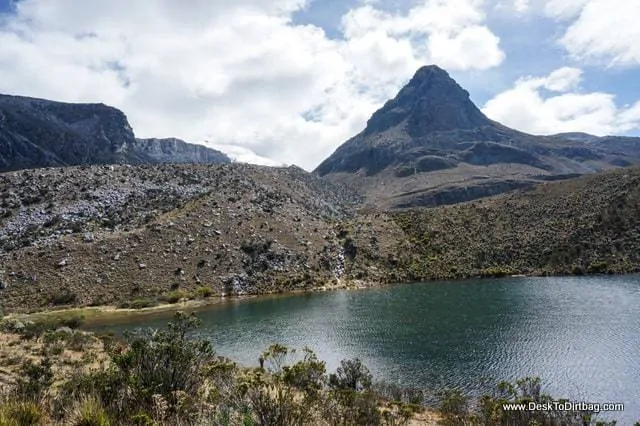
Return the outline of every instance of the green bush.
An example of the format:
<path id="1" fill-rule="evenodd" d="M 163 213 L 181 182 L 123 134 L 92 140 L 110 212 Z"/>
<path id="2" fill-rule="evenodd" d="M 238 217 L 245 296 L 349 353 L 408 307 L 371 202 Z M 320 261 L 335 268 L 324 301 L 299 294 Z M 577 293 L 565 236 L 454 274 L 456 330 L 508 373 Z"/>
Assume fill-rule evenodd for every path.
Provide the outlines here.
<path id="1" fill-rule="evenodd" d="M 62 293 L 50 295 L 49 299 L 49 303 L 54 306 L 67 305 L 74 305 L 77 301 L 77 294 L 66 289 L 61 292 Z"/>
<path id="2" fill-rule="evenodd" d="M 441 401 L 440 406 L 440 410 L 443 415 L 447 417 L 452 417 L 456 419 L 461 419 L 467 414 L 469 399 L 460 391 L 456 389 L 444 389 L 440 395 Z"/>
<path id="3" fill-rule="evenodd" d="M 89 399 L 82 402 L 77 418 L 73 422 L 73 426 L 110 426 L 111 422 L 107 413 L 103 406 L 99 402 L 94 399 Z"/>
<path id="4" fill-rule="evenodd" d="M 0 405 L 0 426 L 33 426 L 40 425 L 44 417 L 41 407 L 35 402 L 27 400 L 28 401 L 10 401 Z"/>
<path id="5" fill-rule="evenodd" d="M 204 287 L 199 287 L 195 292 L 196 296 L 200 298 L 207 298 L 211 297 L 214 293 L 214 292 L 210 287 L 202 286 Z"/>
<path id="6" fill-rule="evenodd" d="M 153 407 L 153 395 L 161 395 L 169 405 L 169 411 L 174 412 L 185 402 L 180 400 L 180 394 L 191 396 L 196 395 L 204 381 L 203 370 L 214 361 L 214 352 L 209 341 L 198 341 L 191 339 L 188 334 L 200 324 L 195 317 L 178 312 L 166 329 L 146 332 L 133 338 L 127 351 L 113 354 L 112 361 L 116 370 L 114 374 L 122 381 L 124 396 L 129 398 L 128 405 L 132 408 Z"/>
<path id="7" fill-rule="evenodd" d="M 132 301 L 118 303 L 118 308 L 125 309 L 142 309 L 155 306 L 158 304 L 156 300 L 148 298 L 142 299 L 136 299 Z"/>
<path id="8" fill-rule="evenodd" d="M 283 367 L 283 377 L 284 383 L 307 393 L 318 392 L 323 388 L 325 381 L 326 363 L 319 360 L 314 352 L 307 348 L 304 348 L 304 359 L 292 365 Z"/>
<path id="9" fill-rule="evenodd" d="M 287 386 L 278 379 L 272 381 L 265 377 L 261 374 L 257 374 L 242 384 L 246 391 L 245 395 L 253 415 L 249 418 L 255 417 L 257 424 L 264 425 L 301 425 L 310 424 L 312 419 L 312 410 L 315 400 L 309 398 L 306 394 L 302 398 L 298 398 L 295 391 L 292 387 Z"/>
<path id="10" fill-rule="evenodd" d="M 16 382 L 16 394 L 24 399 L 39 400 L 49 388 L 53 382 L 52 362 L 49 358 L 45 357 L 37 364 L 30 360 L 24 362 L 20 370 L 20 376 Z"/>
<path id="11" fill-rule="evenodd" d="M 588 266 L 586 271 L 590 274 L 597 274 L 606 272 L 608 268 L 608 263 L 605 261 L 592 261 Z"/>
<path id="12" fill-rule="evenodd" d="M 130 418 L 131 422 L 130 422 L 132 426 L 153 426 L 156 424 L 154 421 L 148 414 L 144 413 L 139 413 L 134 415 Z"/>
<path id="13" fill-rule="evenodd" d="M 168 303 L 173 304 L 178 303 L 180 300 L 185 299 L 189 299 L 191 295 L 189 293 L 179 290 L 169 292 L 164 298 Z"/>
<path id="14" fill-rule="evenodd" d="M 358 358 L 351 360 L 342 360 L 341 365 L 336 371 L 336 373 L 329 376 L 329 384 L 331 388 L 341 390 L 346 390 L 361 391 L 370 389 L 372 382 L 372 376 L 367 367 Z"/>

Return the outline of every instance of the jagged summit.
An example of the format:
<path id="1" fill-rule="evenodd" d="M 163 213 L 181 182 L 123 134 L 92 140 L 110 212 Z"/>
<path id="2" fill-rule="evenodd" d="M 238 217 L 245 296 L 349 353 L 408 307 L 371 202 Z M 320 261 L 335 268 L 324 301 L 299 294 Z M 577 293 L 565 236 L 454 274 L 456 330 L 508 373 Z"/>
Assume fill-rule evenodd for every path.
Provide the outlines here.
<path id="1" fill-rule="evenodd" d="M 363 134 L 370 134 L 387 130 L 400 124 L 407 119 L 407 134 L 414 136 L 421 136 L 431 132 L 459 129 L 470 129 L 492 123 L 471 101 L 469 93 L 460 86 L 445 70 L 433 65 L 420 68 L 409 82 L 398 94 L 394 99 L 389 101 L 371 117 Z"/>
<path id="2" fill-rule="evenodd" d="M 470 94 L 455 81 L 445 70 L 433 65 L 421 67 L 397 95 L 372 115 L 363 131 L 346 142 L 317 167 L 315 174 L 355 187 L 374 205 L 388 207 L 428 206 L 461 202 L 531 185 L 541 181 L 563 178 L 636 163 L 640 161 L 640 139 L 629 140 L 617 138 L 597 139 L 567 135 L 548 137 L 530 135 L 507 127 L 486 117 L 470 98 Z"/>

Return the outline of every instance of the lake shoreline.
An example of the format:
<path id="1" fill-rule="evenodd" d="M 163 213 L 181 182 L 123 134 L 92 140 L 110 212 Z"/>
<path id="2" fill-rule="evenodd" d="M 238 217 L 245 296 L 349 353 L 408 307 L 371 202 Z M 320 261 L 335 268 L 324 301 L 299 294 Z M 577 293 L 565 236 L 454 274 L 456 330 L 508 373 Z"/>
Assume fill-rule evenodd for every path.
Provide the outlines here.
<path id="1" fill-rule="evenodd" d="M 496 280 L 512 278 L 520 278 L 573 277 L 577 275 L 559 275 L 555 276 L 539 275 L 515 274 L 510 275 L 491 277 L 469 277 L 440 280 L 436 279 L 428 280 L 391 283 L 376 283 L 361 281 L 353 281 L 347 284 L 343 283 L 327 285 L 313 288 L 287 291 L 226 296 L 211 296 L 206 298 L 185 300 L 174 303 L 162 303 L 152 306 L 137 309 L 133 308 L 120 308 L 114 305 L 68 307 L 56 309 L 46 309 L 29 313 L 9 313 L 0 320 L 38 321 L 47 320 L 59 320 L 71 318 L 81 318 L 83 326 L 91 326 L 122 323 L 134 319 L 159 316 L 186 310 L 192 312 L 203 311 L 215 306 L 221 306 L 253 300 L 261 300 L 307 294 L 338 291 L 349 291 L 391 287 L 401 285 L 408 285 L 415 282 L 462 282 L 477 279 Z M 590 274 L 587 276 L 610 275 L 637 275 L 637 273 L 630 273 L 626 274 Z"/>
<path id="2" fill-rule="evenodd" d="M 130 308 L 122 308 L 112 305 L 73 307 L 54 309 L 46 309 L 29 313 L 9 313 L 0 320 L 13 321 L 53 321 L 74 318 L 82 319 L 82 327 L 110 324 L 126 323 L 130 320 L 148 317 L 160 316 L 186 310 L 194 312 L 205 310 L 215 306 L 222 306 L 254 300 L 258 300 L 342 290 L 360 290 L 406 284 L 411 283 L 378 284 L 358 282 L 354 284 L 346 284 L 330 285 L 307 289 L 268 293 L 225 296 L 213 296 L 205 298 L 180 301 L 176 303 L 163 303 L 138 309 Z"/>

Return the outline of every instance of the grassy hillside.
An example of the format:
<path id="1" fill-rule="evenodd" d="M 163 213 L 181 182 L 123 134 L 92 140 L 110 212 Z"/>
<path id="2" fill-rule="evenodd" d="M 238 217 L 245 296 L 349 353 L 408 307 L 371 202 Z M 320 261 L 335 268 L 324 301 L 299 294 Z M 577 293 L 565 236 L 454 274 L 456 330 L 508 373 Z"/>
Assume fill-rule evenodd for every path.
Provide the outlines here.
<path id="1" fill-rule="evenodd" d="M 633 168 L 599 174 L 571 180 L 540 185 L 530 190 L 511 193 L 488 199 L 436 209 L 407 211 L 393 214 L 394 220 L 401 226 L 413 248 L 413 253 L 404 259 L 407 272 L 418 277 L 437 278 L 460 277 L 478 275 L 539 274 L 627 273 L 640 271 L 640 169 Z"/>

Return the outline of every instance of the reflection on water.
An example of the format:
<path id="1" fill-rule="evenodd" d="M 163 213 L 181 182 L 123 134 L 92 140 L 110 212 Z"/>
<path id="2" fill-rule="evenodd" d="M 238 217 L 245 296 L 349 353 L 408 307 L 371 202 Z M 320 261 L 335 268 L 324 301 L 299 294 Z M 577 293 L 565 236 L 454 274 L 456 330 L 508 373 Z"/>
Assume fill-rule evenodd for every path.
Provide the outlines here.
<path id="1" fill-rule="evenodd" d="M 412 284 L 364 291 L 345 291 L 251 300 L 215 307 L 199 313 L 204 325 L 198 333 L 212 340 L 218 353 L 248 365 L 256 365 L 259 353 L 275 342 L 298 348 L 309 346 L 334 370 L 341 359 L 358 357 L 364 360 L 377 377 L 404 385 L 435 389 L 456 386 L 474 394 L 486 389 L 486 378 L 511 380 L 526 376 L 540 376 L 551 394 L 589 402 L 625 402 L 626 411 L 614 414 L 624 425 L 640 418 L 640 277 L 636 276 L 608 277 L 529 278 Z M 141 326 L 160 326 L 167 320 L 154 318 L 101 328 L 131 329 Z"/>

